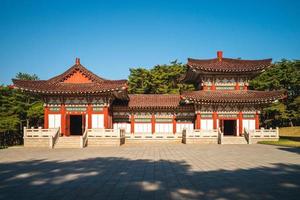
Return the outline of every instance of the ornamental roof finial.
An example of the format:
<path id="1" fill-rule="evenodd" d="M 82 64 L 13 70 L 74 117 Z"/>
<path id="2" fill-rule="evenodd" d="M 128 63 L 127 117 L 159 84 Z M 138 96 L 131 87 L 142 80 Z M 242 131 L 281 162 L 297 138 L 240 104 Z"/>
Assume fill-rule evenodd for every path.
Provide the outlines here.
<path id="1" fill-rule="evenodd" d="M 76 58 L 75 64 L 78 65 L 80 64 L 80 58 Z"/>
<path id="2" fill-rule="evenodd" d="M 217 51 L 217 57 L 219 61 L 222 61 L 223 56 L 223 52 L 221 51 Z"/>

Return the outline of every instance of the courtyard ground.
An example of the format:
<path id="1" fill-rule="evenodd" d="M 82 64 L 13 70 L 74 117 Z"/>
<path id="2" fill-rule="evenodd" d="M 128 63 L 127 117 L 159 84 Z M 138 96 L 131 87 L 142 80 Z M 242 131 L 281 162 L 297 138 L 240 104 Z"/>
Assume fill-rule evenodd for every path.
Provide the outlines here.
<path id="1" fill-rule="evenodd" d="M 299 199 L 300 191 L 300 149 L 266 145 L 203 145 L 163 144 L 151 144 L 146 145 L 125 145 L 121 147 L 110 147 L 75 149 L 43 149 L 16 147 L 0 150 L 0 199 L 31 199 L 47 199 L 51 200 L 72 199 L 170 199 Z"/>

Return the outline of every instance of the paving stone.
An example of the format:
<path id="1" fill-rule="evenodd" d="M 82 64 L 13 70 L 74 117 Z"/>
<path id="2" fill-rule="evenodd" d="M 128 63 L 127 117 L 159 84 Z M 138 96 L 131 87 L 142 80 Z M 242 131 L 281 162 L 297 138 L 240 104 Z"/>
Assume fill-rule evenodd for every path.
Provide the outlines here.
<path id="1" fill-rule="evenodd" d="M 170 144 L 126 145 L 120 147 L 110 147 L 75 149 L 55 149 L 51 150 L 40 148 L 12 148 L 0 150 L 0 200 L 15 199 L 21 200 L 48 199 L 93 199 L 178 199 L 298 199 L 300 192 L 300 149 L 261 145 L 192 145 Z"/>

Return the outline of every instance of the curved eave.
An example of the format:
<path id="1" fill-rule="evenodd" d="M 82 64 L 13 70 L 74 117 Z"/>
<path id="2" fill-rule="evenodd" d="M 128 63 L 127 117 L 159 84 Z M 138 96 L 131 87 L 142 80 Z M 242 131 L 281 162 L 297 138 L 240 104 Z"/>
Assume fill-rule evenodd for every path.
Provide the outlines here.
<path id="1" fill-rule="evenodd" d="M 194 66 L 191 64 L 187 64 L 189 68 L 190 68 L 195 71 L 196 71 L 201 74 L 214 73 L 244 73 L 255 74 L 260 73 L 269 67 L 269 66 L 261 68 L 249 69 L 225 69 L 219 68 L 215 69 L 209 68 L 204 67 Z"/>
<path id="2" fill-rule="evenodd" d="M 15 86 L 16 89 L 20 89 L 20 90 L 32 93 L 39 94 L 67 94 L 65 95 L 74 94 L 104 94 L 121 91 L 126 91 L 126 89 L 118 88 L 102 90 L 94 91 L 61 91 L 57 91 L 41 90 L 37 90 Z"/>
<path id="3" fill-rule="evenodd" d="M 221 100 L 223 99 L 217 100 L 199 99 L 194 98 L 190 97 L 182 97 L 183 101 L 184 101 L 187 103 L 204 104 L 218 104 L 227 103 L 244 104 L 268 104 L 272 103 L 277 100 L 286 98 L 286 95 L 280 95 L 282 96 L 277 96 L 275 97 L 262 99 L 246 100 Z"/>

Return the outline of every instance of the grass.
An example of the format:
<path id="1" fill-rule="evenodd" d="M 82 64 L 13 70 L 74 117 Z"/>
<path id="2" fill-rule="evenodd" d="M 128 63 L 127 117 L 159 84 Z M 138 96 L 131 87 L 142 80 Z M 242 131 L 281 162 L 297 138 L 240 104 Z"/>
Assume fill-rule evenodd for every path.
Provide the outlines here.
<path id="1" fill-rule="evenodd" d="M 298 127 L 284 127 L 279 129 L 279 132 L 280 136 L 279 141 L 264 141 L 258 143 L 262 144 L 265 144 L 282 146 L 291 147 L 296 147 L 300 148 L 300 126 L 296 126 Z"/>

